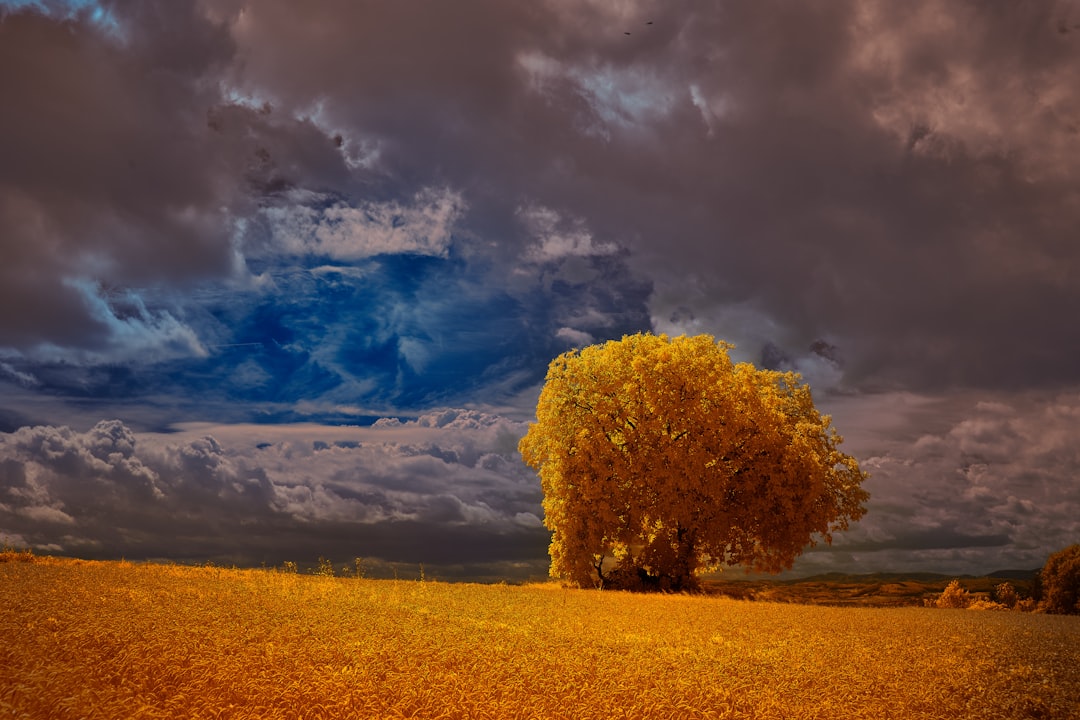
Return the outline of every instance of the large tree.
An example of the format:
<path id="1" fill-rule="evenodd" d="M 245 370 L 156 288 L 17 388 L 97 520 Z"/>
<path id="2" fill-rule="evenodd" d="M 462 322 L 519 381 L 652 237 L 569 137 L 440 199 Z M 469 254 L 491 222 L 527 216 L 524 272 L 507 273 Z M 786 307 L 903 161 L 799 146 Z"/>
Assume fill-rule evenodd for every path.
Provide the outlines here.
<path id="1" fill-rule="evenodd" d="M 550 574 L 578 585 L 676 589 L 695 588 L 697 572 L 729 563 L 771 573 L 790 568 L 795 558 L 818 536 L 831 543 L 831 534 L 863 516 L 868 495 L 860 486 L 866 477 L 854 458 L 839 451 L 840 437 L 813 404 L 810 390 L 795 373 L 761 370 L 748 363 L 733 364 L 727 352 L 732 346 L 705 335 L 671 339 L 663 335 L 640 334 L 562 354 L 551 362 L 537 408 L 537 419 L 518 446 L 525 461 L 539 471 L 544 493 L 545 524 L 552 532 Z"/>

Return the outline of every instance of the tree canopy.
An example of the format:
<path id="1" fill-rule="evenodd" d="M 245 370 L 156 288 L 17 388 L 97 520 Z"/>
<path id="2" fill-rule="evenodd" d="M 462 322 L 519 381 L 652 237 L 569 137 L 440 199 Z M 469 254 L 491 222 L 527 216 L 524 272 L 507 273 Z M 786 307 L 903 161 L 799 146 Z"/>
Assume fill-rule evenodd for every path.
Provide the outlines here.
<path id="1" fill-rule="evenodd" d="M 551 362 L 537 408 L 537 420 L 518 445 L 525 462 L 538 470 L 544 493 L 545 526 L 552 531 L 550 574 L 579 585 L 685 589 L 695 587 L 698 572 L 728 563 L 770 573 L 790 568 L 795 558 L 818 536 L 831 543 L 832 534 L 863 516 L 868 495 L 860 486 L 866 476 L 854 458 L 838 450 L 842 439 L 815 408 L 810 390 L 795 373 L 760 370 L 748 363 L 733 364 L 727 353 L 733 346 L 706 335 L 670 339 L 665 335 L 639 334 L 561 354 Z"/>
<path id="2" fill-rule="evenodd" d="M 1075 544 L 1050 555 L 1039 575 L 1043 597 L 1042 606 L 1045 612 L 1059 614 L 1080 614 L 1080 544 Z"/>

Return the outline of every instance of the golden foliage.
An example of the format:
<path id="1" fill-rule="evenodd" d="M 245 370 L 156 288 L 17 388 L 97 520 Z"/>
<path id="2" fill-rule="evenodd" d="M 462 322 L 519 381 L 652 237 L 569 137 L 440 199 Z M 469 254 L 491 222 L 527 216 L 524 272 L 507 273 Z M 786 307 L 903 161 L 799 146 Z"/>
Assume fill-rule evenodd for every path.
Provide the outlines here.
<path id="1" fill-rule="evenodd" d="M 1068 719 L 1080 711 L 1080 624 L 1072 617 L 1014 613 L 942 613 L 919 608 L 857 609 L 746 602 L 697 596 L 643 595 L 558 589 L 554 584 L 518 587 L 339 578 L 275 572 L 118 563 L 0 563 L 0 717 L 98 720 L 168 718 L 491 718 L 496 719 L 703 718 L 725 719 L 900 718 L 911 720 L 966 717 Z"/>
<path id="2" fill-rule="evenodd" d="M 936 607 L 942 608 L 959 609 L 967 609 L 972 602 L 972 599 L 966 589 L 963 587 L 958 579 L 954 579 L 949 583 L 935 603 Z"/>
<path id="3" fill-rule="evenodd" d="M 1014 609 L 1017 605 L 1020 599 L 1018 593 L 1011 583 L 1007 582 L 1003 582 L 994 587 L 993 598 L 1007 609 Z"/>
<path id="4" fill-rule="evenodd" d="M 706 335 L 674 338 L 640 334 L 561 355 L 551 362 L 537 408 L 537 419 L 518 446 L 525 461 L 539 471 L 544 493 L 545 524 L 553 532 L 551 574 L 582 586 L 604 581 L 605 559 L 614 558 L 622 574 L 669 581 L 675 589 L 691 581 L 697 571 L 727 562 L 773 573 L 786 568 L 818 534 L 830 542 L 831 533 L 862 517 L 867 494 L 860 486 L 865 477 L 854 458 L 839 451 L 840 437 L 814 406 L 810 390 L 796 374 L 760 370 L 747 363 L 733 364 L 727 353 L 731 346 Z"/>
<path id="5" fill-rule="evenodd" d="M 1047 612 L 1058 614 L 1080 614 L 1080 544 L 1071 546 L 1052 554 L 1040 572 L 1043 596 L 1041 607 Z"/>
<path id="6" fill-rule="evenodd" d="M 976 598 L 967 605 L 967 610 L 1009 610 L 1005 605 L 986 598 Z"/>

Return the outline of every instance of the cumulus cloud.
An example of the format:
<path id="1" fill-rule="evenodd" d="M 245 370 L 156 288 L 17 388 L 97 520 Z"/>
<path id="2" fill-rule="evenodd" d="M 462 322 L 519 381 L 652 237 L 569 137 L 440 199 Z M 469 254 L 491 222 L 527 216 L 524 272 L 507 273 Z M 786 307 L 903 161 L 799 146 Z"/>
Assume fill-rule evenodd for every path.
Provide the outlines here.
<path id="1" fill-rule="evenodd" d="M 371 427 L 255 426 L 190 427 L 165 435 L 137 434 L 118 421 L 102 421 L 86 432 L 51 426 L 26 427 L 0 437 L 0 532 L 17 544 L 72 554 L 105 557 L 154 557 L 198 560 L 213 559 L 254 564 L 291 559 L 309 561 L 321 555 L 344 561 L 360 555 L 383 563 L 478 564 L 523 563 L 530 573 L 543 566 L 547 536 L 539 523 L 540 493 L 534 476 L 516 456 L 516 441 L 524 431 L 522 424 L 473 410 L 444 410 L 407 421 L 387 419 Z M 219 441 L 210 431 L 221 430 L 225 441 Z"/>
<path id="2" fill-rule="evenodd" d="M 484 411 L 447 408 L 409 419 L 383 418 L 369 427 L 297 425 L 180 425 L 167 434 L 135 433 L 118 421 L 101 422 L 86 432 L 51 426 L 26 427 L 0 437 L 0 530 L 11 544 L 95 557 L 151 557 L 255 563 L 328 556 L 343 561 L 362 555 L 387 571 L 395 564 L 421 563 L 449 574 L 542 574 L 546 561 L 539 483 L 515 451 L 526 424 Z M 1080 494 L 1062 479 L 1080 472 L 1078 424 L 1080 397 L 1073 393 L 1047 398 L 972 397 L 959 404 L 907 395 L 831 397 L 825 404 L 871 477 L 866 486 L 872 495 L 867 516 L 830 546 L 812 548 L 796 563 L 800 575 L 833 570 L 972 572 L 1034 568 L 1080 532 Z"/>
<path id="3" fill-rule="evenodd" d="M 996 397 L 977 396 L 948 401 L 899 395 L 840 399 L 835 404 L 837 425 L 871 477 L 864 487 L 872 493 L 866 517 L 848 533 L 837 536 L 832 547 L 811 551 L 800 566 L 803 571 L 834 569 L 836 563 L 869 571 L 891 569 L 900 571 L 989 572 L 998 569 L 1033 569 L 1041 566 L 1049 554 L 1072 543 L 1080 529 L 1080 490 L 1068 480 L 1080 472 L 1080 423 L 1080 396 L 1073 392 L 1054 396 L 1011 396 L 1009 404 Z M 870 426 L 860 426 L 857 417 L 868 413 Z"/>
<path id="4" fill-rule="evenodd" d="M 568 327 L 561 327 L 556 333 L 556 337 L 564 341 L 574 347 L 584 347 L 593 344 L 596 340 L 594 336 L 588 333 Z"/>

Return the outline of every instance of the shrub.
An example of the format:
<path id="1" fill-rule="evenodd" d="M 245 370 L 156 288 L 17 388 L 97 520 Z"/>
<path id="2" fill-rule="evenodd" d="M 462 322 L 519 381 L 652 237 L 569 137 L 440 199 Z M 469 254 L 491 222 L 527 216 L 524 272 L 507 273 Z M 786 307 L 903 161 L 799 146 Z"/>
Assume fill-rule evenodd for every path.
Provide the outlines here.
<path id="1" fill-rule="evenodd" d="M 970 602 L 966 607 L 966 609 L 973 610 L 1007 610 L 1008 608 L 1002 604 L 986 598 L 979 598 Z"/>
<path id="2" fill-rule="evenodd" d="M 1010 609 L 1015 608 L 1019 600 L 1018 595 L 1014 587 L 1009 582 L 1004 582 L 995 587 L 991 598 Z"/>
<path id="3" fill-rule="evenodd" d="M 1080 544 L 1071 546 L 1051 555 L 1040 573 L 1042 596 L 1041 608 L 1047 613 L 1064 614 L 1080 614 Z"/>
<path id="4" fill-rule="evenodd" d="M 0 551 L 0 562 L 28 562 L 33 563 L 36 559 L 32 551 L 28 548 L 22 550 L 18 550 L 12 547 L 4 546 Z"/>
<path id="5" fill-rule="evenodd" d="M 1038 603 L 1033 597 L 1028 597 L 1019 600 L 1016 606 L 1016 609 L 1022 612 L 1034 612 L 1038 607 Z"/>
<path id="6" fill-rule="evenodd" d="M 945 608 L 964 609 L 969 607 L 972 601 L 967 591 L 963 588 L 958 579 L 955 579 L 950 582 L 936 602 L 936 606 L 940 608 Z"/>

